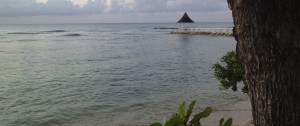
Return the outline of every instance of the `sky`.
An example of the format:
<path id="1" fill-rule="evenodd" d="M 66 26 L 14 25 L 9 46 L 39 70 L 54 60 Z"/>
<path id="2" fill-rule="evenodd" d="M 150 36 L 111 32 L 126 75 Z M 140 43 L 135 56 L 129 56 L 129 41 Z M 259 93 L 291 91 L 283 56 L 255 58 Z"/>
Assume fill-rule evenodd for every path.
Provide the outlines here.
<path id="1" fill-rule="evenodd" d="M 184 12 L 187 12 L 191 19 L 192 19 L 196 22 L 232 22 L 232 17 L 226 0 L 0 0 L 0 24 L 38 24 L 61 23 L 153 23 L 176 22 L 180 19 Z"/>

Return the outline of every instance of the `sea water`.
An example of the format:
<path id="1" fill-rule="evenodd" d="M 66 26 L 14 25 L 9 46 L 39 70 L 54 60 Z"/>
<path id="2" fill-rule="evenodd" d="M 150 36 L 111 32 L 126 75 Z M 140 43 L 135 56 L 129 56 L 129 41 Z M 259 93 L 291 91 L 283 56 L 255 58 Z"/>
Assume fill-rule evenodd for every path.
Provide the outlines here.
<path id="1" fill-rule="evenodd" d="M 63 24 L 41 25 L 0 25 L 0 126 L 7 126 L 104 126 L 137 125 L 148 124 L 152 122 L 161 122 L 176 112 L 179 104 L 185 101 L 189 102 L 193 100 L 197 100 L 196 110 L 200 110 L 208 106 L 216 108 L 233 104 L 248 98 L 240 92 L 224 91 L 219 91 L 219 83 L 213 75 L 212 65 L 217 62 L 226 52 L 234 50 L 236 43 L 233 37 L 226 37 L 168 34 L 179 25 L 174 23 L 158 24 L 142 24 Z M 211 28 L 225 28 L 232 27 L 232 23 L 197 23 L 192 26 Z"/>

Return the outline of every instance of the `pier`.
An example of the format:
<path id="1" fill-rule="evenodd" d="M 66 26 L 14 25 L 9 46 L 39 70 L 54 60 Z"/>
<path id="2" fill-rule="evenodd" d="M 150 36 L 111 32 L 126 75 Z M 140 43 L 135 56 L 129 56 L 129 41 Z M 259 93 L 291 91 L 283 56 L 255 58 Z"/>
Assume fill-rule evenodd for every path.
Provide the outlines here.
<path id="1" fill-rule="evenodd" d="M 229 37 L 233 36 L 232 28 L 182 28 L 171 32 L 171 34 L 179 34 L 196 35 L 204 35 L 221 36 L 229 36 Z"/>

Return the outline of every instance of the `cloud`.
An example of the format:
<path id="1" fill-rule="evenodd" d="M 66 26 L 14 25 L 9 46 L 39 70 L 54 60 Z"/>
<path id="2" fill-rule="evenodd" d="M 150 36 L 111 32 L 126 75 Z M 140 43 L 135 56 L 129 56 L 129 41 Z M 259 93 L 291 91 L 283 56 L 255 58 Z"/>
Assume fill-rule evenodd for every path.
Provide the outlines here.
<path id="1" fill-rule="evenodd" d="M 189 11 L 221 11 L 227 9 L 227 5 L 225 0 L 1 0 L 0 5 L 0 16 L 15 16 L 38 15 L 50 15 L 57 14 L 55 15 L 66 14 L 85 14 L 89 13 L 93 14 L 110 13 L 126 13 L 130 12 L 139 13 L 164 12 Z"/>
<path id="2" fill-rule="evenodd" d="M 70 0 L 70 2 L 72 2 L 74 6 L 79 6 L 81 8 L 85 6 L 88 2 L 88 0 Z"/>
<path id="3" fill-rule="evenodd" d="M 103 4 L 105 5 L 105 8 L 103 13 L 124 13 L 133 12 L 133 8 L 134 0 L 103 0 Z"/>
<path id="4" fill-rule="evenodd" d="M 134 7 L 135 11 L 142 12 L 158 12 L 167 11 L 168 7 L 167 4 L 168 0 L 150 0 L 152 1 L 148 0 L 135 0 L 134 3 Z"/>
<path id="5" fill-rule="evenodd" d="M 176 22 L 182 15 L 186 11 L 193 20 L 197 22 L 214 21 L 232 21 L 231 13 L 227 6 L 226 0 L 0 0 L 0 24 L 18 23 L 16 24 L 29 23 L 75 23 L 108 23 L 115 22 L 113 23 L 123 22 Z"/>
<path id="6" fill-rule="evenodd" d="M 227 4 L 225 0 L 168 0 L 168 9 L 174 11 L 174 10 L 181 11 L 187 10 L 190 11 L 222 11 L 227 10 Z"/>
<path id="7" fill-rule="evenodd" d="M 167 12 L 188 11 L 222 11 L 227 10 L 227 4 L 225 0 L 104 0 L 105 2 L 106 11 L 104 12 L 113 12 L 111 13 L 120 12 L 131 12 L 142 13 L 163 12 Z"/>
<path id="8" fill-rule="evenodd" d="M 79 15 L 98 14 L 103 12 L 104 6 L 101 0 L 1 0 L 0 3 L 0 16 L 3 17 L 29 16 L 50 15 L 57 15 L 55 16 L 64 15 Z"/>
<path id="9" fill-rule="evenodd" d="M 36 3 L 45 4 L 49 1 L 47 0 L 36 0 Z"/>

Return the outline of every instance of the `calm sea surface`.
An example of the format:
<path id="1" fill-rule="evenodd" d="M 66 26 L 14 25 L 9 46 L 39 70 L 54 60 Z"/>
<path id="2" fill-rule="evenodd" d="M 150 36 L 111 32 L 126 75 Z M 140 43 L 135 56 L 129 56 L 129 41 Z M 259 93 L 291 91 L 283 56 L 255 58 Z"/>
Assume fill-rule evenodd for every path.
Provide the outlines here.
<path id="1" fill-rule="evenodd" d="M 162 121 L 164 117 L 169 117 L 177 108 L 181 102 L 186 101 L 197 100 L 196 109 L 201 109 L 207 106 L 211 106 L 215 108 L 223 106 L 229 106 L 239 101 L 247 100 L 246 96 L 241 93 L 219 90 L 219 83 L 214 77 L 211 67 L 227 52 L 235 49 L 235 42 L 233 37 L 196 36 L 168 34 L 179 25 L 171 24 L 83 24 L 41 25 L 0 25 L 0 126 L 96 126 L 140 125 L 152 122 Z M 200 23 L 194 25 L 202 27 L 215 28 L 222 28 L 231 27 L 233 23 Z"/>

